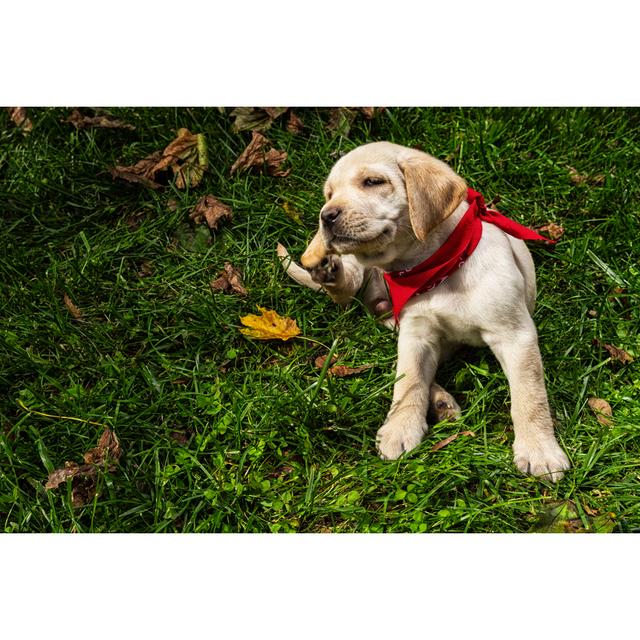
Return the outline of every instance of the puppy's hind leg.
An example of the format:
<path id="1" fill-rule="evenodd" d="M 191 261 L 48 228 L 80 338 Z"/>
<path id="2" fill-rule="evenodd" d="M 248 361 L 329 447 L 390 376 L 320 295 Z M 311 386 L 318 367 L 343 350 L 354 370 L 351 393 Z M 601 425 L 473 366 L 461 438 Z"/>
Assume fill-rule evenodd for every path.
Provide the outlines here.
<path id="1" fill-rule="evenodd" d="M 461 408 L 451 394 L 434 381 L 431 385 L 429 395 L 429 404 L 428 417 L 430 423 L 436 423 L 447 420 L 455 420 L 459 418 L 461 414 Z"/>

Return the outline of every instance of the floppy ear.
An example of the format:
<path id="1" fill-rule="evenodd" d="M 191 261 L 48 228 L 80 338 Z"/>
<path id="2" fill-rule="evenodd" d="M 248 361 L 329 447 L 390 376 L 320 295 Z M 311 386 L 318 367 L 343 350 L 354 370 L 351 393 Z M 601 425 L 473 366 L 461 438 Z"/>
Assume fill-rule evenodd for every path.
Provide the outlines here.
<path id="1" fill-rule="evenodd" d="M 431 230 L 447 218 L 467 196 L 467 186 L 464 180 L 445 163 L 427 154 L 420 152 L 411 155 L 399 160 L 399 165 L 404 175 L 409 209 L 410 220 L 414 233 L 419 240 L 424 241 Z"/>

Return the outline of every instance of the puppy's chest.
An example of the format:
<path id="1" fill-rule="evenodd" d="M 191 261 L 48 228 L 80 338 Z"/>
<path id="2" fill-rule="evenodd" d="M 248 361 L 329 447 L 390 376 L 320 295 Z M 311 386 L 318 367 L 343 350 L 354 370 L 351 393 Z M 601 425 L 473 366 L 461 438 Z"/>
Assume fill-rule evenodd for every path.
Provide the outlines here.
<path id="1" fill-rule="evenodd" d="M 464 343 L 473 346 L 480 346 L 484 344 L 480 334 L 485 323 L 481 313 L 470 297 L 449 291 L 441 284 L 442 289 L 438 291 L 434 290 L 417 296 L 409 303 L 401 318 L 401 325 L 409 325 L 411 332 L 427 336 L 435 336 L 447 341 Z"/>
<path id="2" fill-rule="evenodd" d="M 483 346 L 482 332 L 495 323 L 498 316 L 503 315 L 498 309 L 503 306 L 502 296 L 486 283 L 485 270 L 477 265 L 473 255 L 471 264 L 466 265 L 432 290 L 419 294 L 408 302 L 400 319 L 401 325 L 410 324 L 419 334 L 435 336 L 450 342 L 458 342 L 475 346 Z"/>

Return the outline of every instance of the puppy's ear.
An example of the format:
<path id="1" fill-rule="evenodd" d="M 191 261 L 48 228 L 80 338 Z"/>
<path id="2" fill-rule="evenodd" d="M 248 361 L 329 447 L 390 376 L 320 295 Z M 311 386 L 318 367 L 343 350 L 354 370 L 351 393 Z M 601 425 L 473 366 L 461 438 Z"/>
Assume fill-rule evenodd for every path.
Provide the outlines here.
<path id="1" fill-rule="evenodd" d="M 404 175 L 409 209 L 410 220 L 414 233 L 419 240 L 424 241 L 431 230 L 447 218 L 467 196 L 467 186 L 464 180 L 445 163 L 425 153 L 417 152 L 399 160 L 398 163 Z"/>

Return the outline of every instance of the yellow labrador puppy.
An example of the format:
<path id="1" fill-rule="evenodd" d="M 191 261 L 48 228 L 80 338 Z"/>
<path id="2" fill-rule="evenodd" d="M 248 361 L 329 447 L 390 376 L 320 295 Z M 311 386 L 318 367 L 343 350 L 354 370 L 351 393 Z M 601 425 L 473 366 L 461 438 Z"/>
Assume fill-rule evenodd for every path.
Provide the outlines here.
<path id="1" fill-rule="evenodd" d="M 333 167 L 323 188 L 326 202 L 321 211 L 319 230 L 302 257 L 303 269 L 291 262 L 286 271 L 300 283 L 325 290 L 336 302 L 346 305 L 364 284 L 363 300 L 374 313 L 394 312 L 394 320 L 386 321 L 399 327 L 397 375 L 390 411 L 377 434 L 377 447 L 383 459 L 395 459 L 418 445 L 427 431 L 426 417 L 430 402 L 441 402 L 444 412 L 454 416 L 459 410 L 452 397 L 434 383 L 437 365 L 461 343 L 474 346 L 489 345 L 504 370 L 509 382 L 514 433 L 514 461 L 519 471 L 557 481 L 571 465 L 556 440 L 548 403 L 535 325 L 532 319 L 536 290 L 534 265 L 529 252 L 519 234 L 490 217 L 494 214 L 448 165 L 423 152 L 386 142 L 378 142 L 360 146 L 341 158 Z M 280 246 L 279 253 L 284 258 L 287 252 Z M 423 282 L 421 272 L 432 279 Z M 451 252 L 452 243 L 462 247 Z"/>

